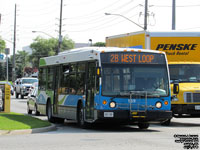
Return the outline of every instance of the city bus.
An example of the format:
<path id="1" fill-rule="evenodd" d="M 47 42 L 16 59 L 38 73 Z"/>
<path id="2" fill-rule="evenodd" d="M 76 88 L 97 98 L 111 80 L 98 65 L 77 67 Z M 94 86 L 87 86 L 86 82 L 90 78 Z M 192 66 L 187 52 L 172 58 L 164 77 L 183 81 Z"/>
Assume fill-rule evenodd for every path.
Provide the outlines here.
<path id="1" fill-rule="evenodd" d="M 147 129 L 150 122 L 164 122 L 172 117 L 171 104 L 169 74 L 167 62 L 165 53 L 156 51 L 139 49 L 108 47 L 86 47 L 84 48 L 74 49 L 61 52 L 55 56 L 45 57 L 40 59 L 39 78 L 39 90 L 36 102 L 37 102 L 38 110 L 41 114 L 47 115 L 49 121 L 62 123 L 65 119 L 70 120 L 76 120 L 79 126 L 83 128 L 94 123 L 109 123 L 130 124 L 136 124 L 141 129 Z"/>

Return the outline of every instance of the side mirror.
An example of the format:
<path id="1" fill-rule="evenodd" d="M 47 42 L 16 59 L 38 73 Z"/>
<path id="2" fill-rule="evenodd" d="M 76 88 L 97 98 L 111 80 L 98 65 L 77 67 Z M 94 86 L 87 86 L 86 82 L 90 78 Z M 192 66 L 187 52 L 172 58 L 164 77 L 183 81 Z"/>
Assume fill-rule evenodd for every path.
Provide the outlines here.
<path id="1" fill-rule="evenodd" d="M 179 92 L 179 83 L 174 83 L 173 88 L 173 92 L 174 94 L 178 94 Z"/>

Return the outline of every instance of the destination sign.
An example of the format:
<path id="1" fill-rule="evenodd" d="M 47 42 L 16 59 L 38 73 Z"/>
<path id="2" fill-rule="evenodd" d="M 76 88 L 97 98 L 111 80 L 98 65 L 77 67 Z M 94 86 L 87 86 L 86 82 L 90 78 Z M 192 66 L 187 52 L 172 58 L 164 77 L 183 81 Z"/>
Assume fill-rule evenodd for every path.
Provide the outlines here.
<path id="1" fill-rule="evenodd" d="M 104 63 L 108 63 L 125 64 L 165 64 L 165 58 L 163 54 L 157 53 L 153 53 L 135 52 L 110 52 L 106 53 L 101 53 L 101 62 Z"/>

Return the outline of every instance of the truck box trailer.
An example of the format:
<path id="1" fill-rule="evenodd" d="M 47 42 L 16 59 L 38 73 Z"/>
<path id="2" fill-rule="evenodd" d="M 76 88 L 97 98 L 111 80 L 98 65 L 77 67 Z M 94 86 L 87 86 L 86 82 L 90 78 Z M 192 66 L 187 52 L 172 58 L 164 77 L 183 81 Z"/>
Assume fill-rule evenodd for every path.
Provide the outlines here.
<path id="1" fill-rule="evenodd" d="M 169 66 L 170 76 L 172 103 L 172 107 L 173 116 L 178 117 L 187 117 L 185 116 L 192 117 L 200 117 L 200 32 L 181 32 L 175 31 L 165 32 L 161 32 L 139 31 L 141 32 L 136 32 L 107 37 L 106 38 L 106 46 L 110 46 L 138 48 L 151 49 L 153 50 L 164 51 L 167 55 L 168 62 Z"/>

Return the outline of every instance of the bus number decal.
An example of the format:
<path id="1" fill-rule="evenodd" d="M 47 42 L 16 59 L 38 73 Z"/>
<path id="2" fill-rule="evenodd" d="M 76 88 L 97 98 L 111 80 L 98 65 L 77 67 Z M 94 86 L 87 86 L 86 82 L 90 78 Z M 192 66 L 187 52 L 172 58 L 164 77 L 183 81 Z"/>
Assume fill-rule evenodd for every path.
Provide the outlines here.
<path id="1" fill-rule="evenodd" d="M 119 57 L 118 54 L 111 54 L 111 58 L 110 62 L 115 63 L 113 62 L 118 62 L 119 61 Z"/>

